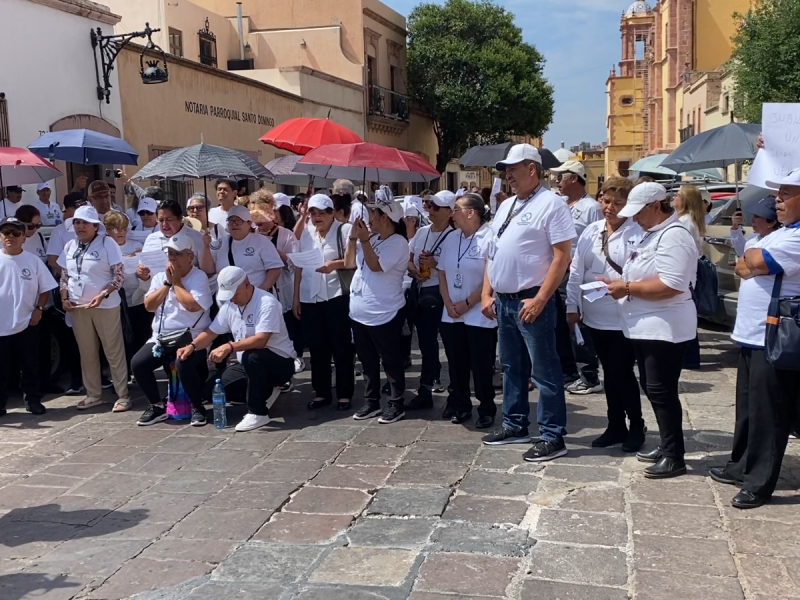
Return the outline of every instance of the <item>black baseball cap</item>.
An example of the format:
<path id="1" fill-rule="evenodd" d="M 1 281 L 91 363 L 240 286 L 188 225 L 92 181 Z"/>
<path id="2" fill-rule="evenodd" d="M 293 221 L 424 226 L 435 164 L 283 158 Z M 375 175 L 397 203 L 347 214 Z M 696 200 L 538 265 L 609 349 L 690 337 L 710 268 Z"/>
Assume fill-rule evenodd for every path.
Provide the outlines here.
<path id="1" fill-rule="evenodd" d="M 21 186 L 15 185 L 9 185 L 11 186 L 6 186 L 6 191 L 9 192 L 23 193 L 23 189 Z"/>
<path id="2" fill-rule="evenodd" d="M 15 227 L 20 230 L 24 234 L 26 230 L 25 224 L 20 220 L 14 217 L 8 217 L 0 220 L 0 231 L 4 226 L 9 225 Z"/>

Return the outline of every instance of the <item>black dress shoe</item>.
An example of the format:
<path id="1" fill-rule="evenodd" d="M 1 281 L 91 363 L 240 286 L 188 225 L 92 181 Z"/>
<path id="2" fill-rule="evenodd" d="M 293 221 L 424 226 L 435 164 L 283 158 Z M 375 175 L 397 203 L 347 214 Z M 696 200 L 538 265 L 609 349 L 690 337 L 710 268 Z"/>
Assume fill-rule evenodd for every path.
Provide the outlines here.
<path id="1" fill-rule="evenodd" d="M 660 446 L 658 446 L 650 451 L 644 452 L 637 452 L 636 456 L 639 461 L 642 462 L 657 463 L 662 457 L 662 455 Z"/>
<path id="2" fill-rule="evenodd" d="M 42 415 L 46 413 L 46 409 L 41 402 L 37 401 L 32 401 L 30 402 L 26 402 L 25 409 L 26 407 L 26 411 L 36 416 Z"/>
<path id="3" fill-rule="evenodd" d="M 675 459 L 662 457 L 659 461 L 644 470 L 644 474 L 646 478 L 655 479 L 669 478 L 684 475 L 687 471 L 685 463 L 683 459 Z"/>
<path id="4" fill-rule="evenodd" d="M 714 480 L 720 483 L 728 485 L 735 485 L 740 484 L 740 481 L 726 473 L 724 467 L 714 467 L 709 470 L 709 476 Z"/>
<path id="5" fill-rule="evenodd" d="M 591 446 L 597 448 L 606 448 L 614 445 L 623 443 L 627 439 L 628 433 L 627 427 L 608 427 L 600 436 L 591 442 Z"/>
<path id="6" fill-rule="evenodd" d="M 341 402 L 337 402 L 336 409 L 338 411 L 347 411 L 351 409 L 351 401 Z"/>
<path id="7" fill-rule="evenodd" d="M 322 408 L 331 404 L 333 400 L 329 398 L 327 399 L 323 399 L 313 400 L 307 404 L 307 410 L 316 410 Z"/>
<path id="8" fill-rule="evenodd" d="M 476 421 L 475 426 L 478 429 L 485 429 L 491 427 L 494 423 L 494 417 L 485 415 L 483 416 L 479 416 Z"/>
<path id="9" fill-rule="evenodd" d="M 458 412 L 454 406 L 448 402 L 445 406 L 442 413 L 442 420 L 449 420 L 453 418 Z"/>
<path id="10" fill-rule="evenodd" d="M 732 506 L 741 509 L 748 509 L 757 508 L 765 504 L 768 500 L 768 498 L 758 496 L 747 490 L 741 490 L 731 501 Z"/>
<path id="11" fill-rule="evenodd" d="M 632 425 L 629 430 L 626 438 L 621 447 L 622 451 L 628 453 L 638 452 L 643 447 L 645 440 L 645 436 L 647 429 L 645 425 L 642 423 L 639 425 Z"/>
<path id="12" fill-rule="evenodd" d="M 458 412 L 451 417 L 451 423 L 455 424 L 459 424 L 467 421 L 471 419 L 472 415 L 472 411 L 467 412 Z"/>

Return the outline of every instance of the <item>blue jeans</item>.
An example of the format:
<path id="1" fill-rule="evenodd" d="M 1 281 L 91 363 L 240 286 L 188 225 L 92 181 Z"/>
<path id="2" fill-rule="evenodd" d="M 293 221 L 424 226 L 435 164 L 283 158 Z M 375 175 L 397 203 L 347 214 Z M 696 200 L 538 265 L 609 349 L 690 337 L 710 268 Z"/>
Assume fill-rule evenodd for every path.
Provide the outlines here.
<path id="1" fill-rule="evenodd" d="M 537 409 L 537 419 L 541 438 L 547 441 L 560 441 L 566 433 L 566 406 L 563 375 L 556 348 L 556 336 L 555 331 L 557 310 L 555 297 L 551 297 L 541 314 L 531 323 L 523 323 L 519 317 L 521 300 L 534 297 L 538 288 L 515 294 L 496 294 L 496 309 L 498 321 L 499 351 L 500 360 L 503 370 L 503 427 L 515 432 L 526 428 L 530 425 L 529 417 L 528 382 L 531 375 L 540 393 Z"/>

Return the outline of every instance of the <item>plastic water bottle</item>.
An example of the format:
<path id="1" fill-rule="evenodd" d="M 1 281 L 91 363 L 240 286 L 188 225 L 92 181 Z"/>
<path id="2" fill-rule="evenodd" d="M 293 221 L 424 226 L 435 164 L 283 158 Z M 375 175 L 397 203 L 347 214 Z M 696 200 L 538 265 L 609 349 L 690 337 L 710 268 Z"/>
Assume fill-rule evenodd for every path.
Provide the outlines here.
<path id="1" fill-rule="evenodd" d="M 224 389 L 221 383 L 220 379 L 216 379 L 215 385 L 213 389 L 212 397 L 214 418 L 214 426 L 218 429 L 223 429 L 227 427 L 227 421 L 226 402 Z"/>

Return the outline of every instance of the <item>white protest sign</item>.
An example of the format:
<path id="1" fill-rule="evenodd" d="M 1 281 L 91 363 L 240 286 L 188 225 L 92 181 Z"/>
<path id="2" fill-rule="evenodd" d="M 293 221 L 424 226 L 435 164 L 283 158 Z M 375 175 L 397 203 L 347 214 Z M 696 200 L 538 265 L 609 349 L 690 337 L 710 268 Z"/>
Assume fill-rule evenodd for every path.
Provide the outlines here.
<path id="1" fill-rule="evenodd" d="M 748 174 L 748 183 L 761 187 L 766 187 L 766 181 L 781 179 L 787 175 L 792 170 L 800 166 L 800 103 L 764 103 L 762 109 L 762 133 L 764 141 L 764 148 L 759 150 Z"/>
<path id="2" fill-rule="evenodd" d="M 500 178 L 494 177 L 493 183 L 490 195 L 490 208 L 493 215 L 496 213 L 497 206 L 497 202 L 496 195 L 501 191 L 502 181 Z"/>

